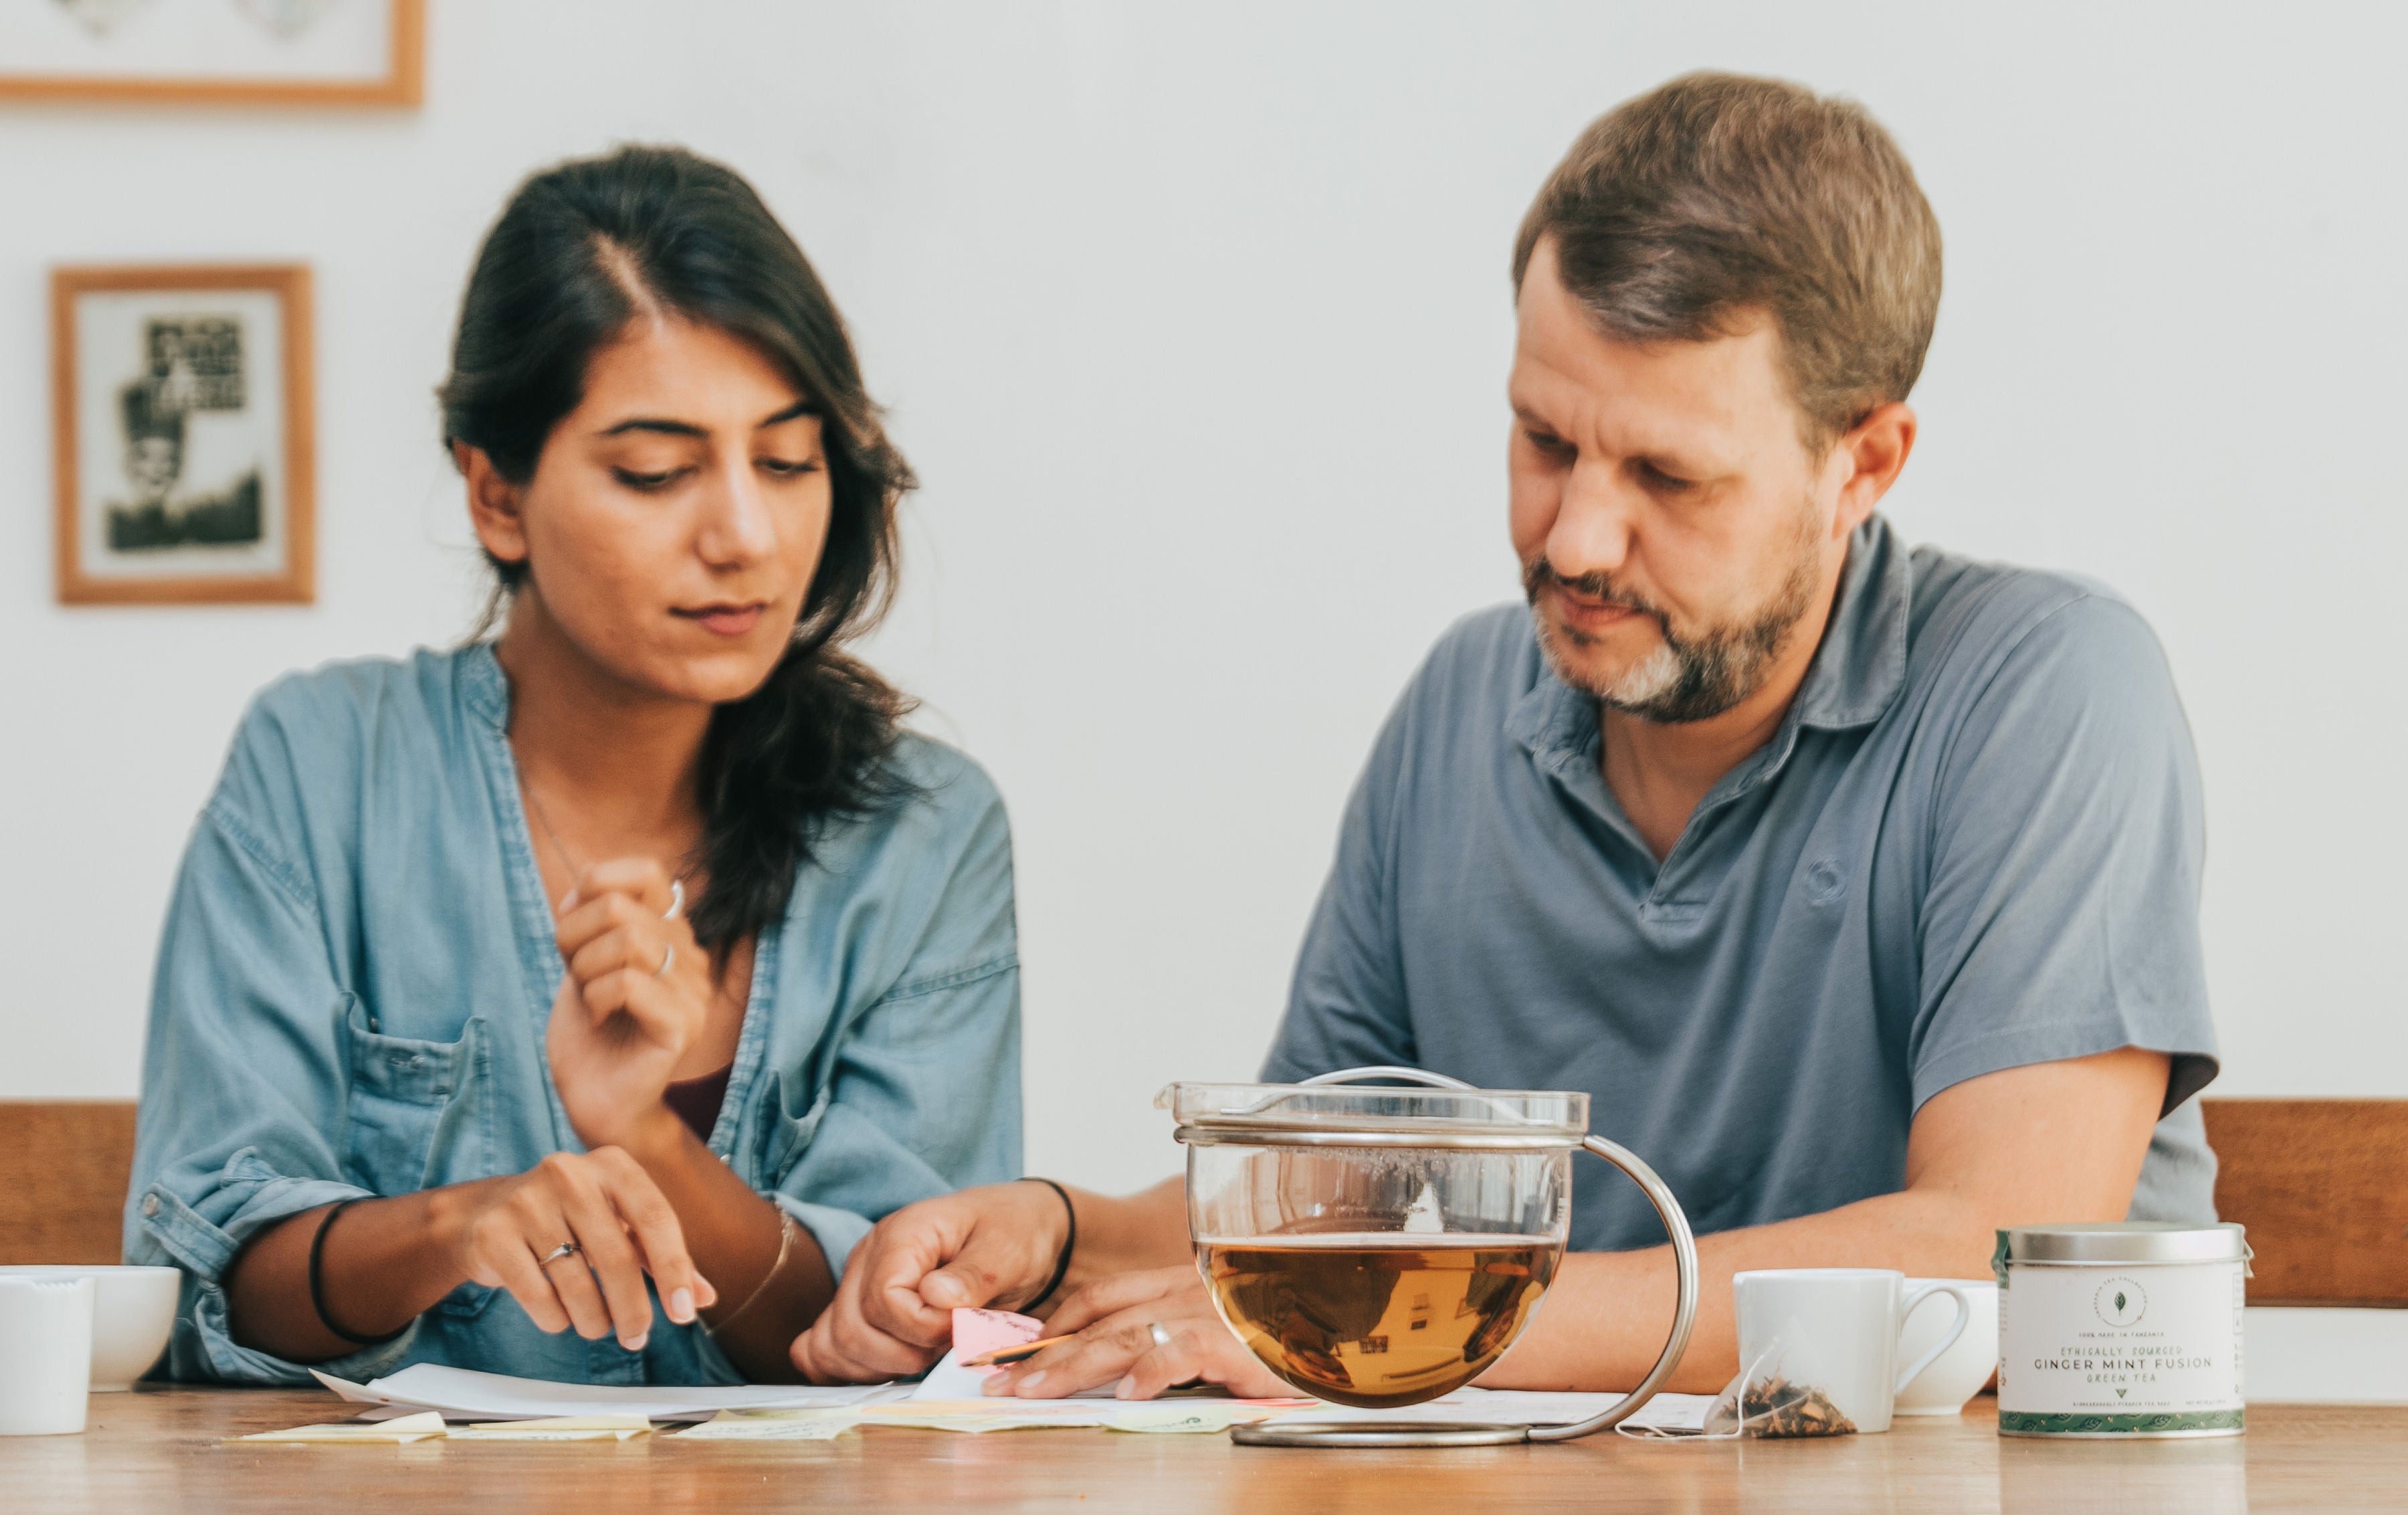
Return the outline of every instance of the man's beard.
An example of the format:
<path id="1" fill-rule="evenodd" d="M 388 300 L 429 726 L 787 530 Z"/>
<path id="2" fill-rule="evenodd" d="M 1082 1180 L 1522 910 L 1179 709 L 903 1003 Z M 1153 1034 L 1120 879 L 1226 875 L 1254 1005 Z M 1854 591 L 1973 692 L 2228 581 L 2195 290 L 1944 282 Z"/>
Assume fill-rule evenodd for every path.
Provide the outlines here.
<path id="1" fill-rule="evenodd" d="M 1802 550 L 1779 590 L 1756 614 L 1746 620 L 1675 633 L 1669 613 L 1598 572 L 1570 579 L 1557 574 L 1542 554 L 1524 565 L 1523 579 L 1541 650 L 1559 678 L 1622 713 L 1661 724 L 1695 722 L 1724 714 L 1760 690 L 1789 634 L 1810 607 L 1821 574 L 1810 543 Z M 1615 679 L 1597 683 L 1573 667 L 1556 629 L 1538 605 L 1540 592 L 1550 584 L 1651 617 L 1658 626 L 1662 645 Z M 1592 639 L 1571 632 L 1574 645 L 1587 645 Z"/>

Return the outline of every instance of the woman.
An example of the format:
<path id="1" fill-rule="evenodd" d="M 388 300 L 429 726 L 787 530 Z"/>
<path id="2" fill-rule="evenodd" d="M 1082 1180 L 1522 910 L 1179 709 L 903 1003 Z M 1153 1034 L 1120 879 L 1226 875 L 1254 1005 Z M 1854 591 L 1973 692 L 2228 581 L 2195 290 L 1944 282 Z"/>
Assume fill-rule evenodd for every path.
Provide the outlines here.
<path id="1" fill-rule="evenodd" d="M 892 584 L 896 507 L 911 476 L 882 433 L 839 318 L 799 250 L 740 178 L 678 150 L 632 149 L 530 179 L 489 235 L 468 285 L 443 404 L 448 440 L 508 616 L 500 637 L 451 652 L 342 665 L 280 681 L 256 701 L 193 838 L 166 927 L 150 1026 L 126 1251 L 187 1276 L 168 1370 L 179 1378 L 307 1382 L 306 1364 L 359 1380 L 415 1361 L 605 1384 L 792 1379 L 789 1342 L 825 1306 L 849 1251 L 878 1217 L 910 1201 L 1019 1171 L 1017 973 L 1009 837 L 998 796 L 968 759 L 896 727 L 905 701 L 839 647 L 876 617 Z"/>

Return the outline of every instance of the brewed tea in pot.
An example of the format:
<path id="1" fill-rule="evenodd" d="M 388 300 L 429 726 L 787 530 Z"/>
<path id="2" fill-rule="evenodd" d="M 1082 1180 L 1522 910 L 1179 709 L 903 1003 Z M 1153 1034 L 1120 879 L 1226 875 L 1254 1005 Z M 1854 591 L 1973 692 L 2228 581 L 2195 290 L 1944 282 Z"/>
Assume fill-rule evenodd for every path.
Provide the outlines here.
<path id="1" fill-rule="evenodd" d="M 1614 1164 L 1648 1192 L 1674 1244 L 1680 1292 L 1673 1330 L 1656 1366 L 1633 1393 L 1592 1421 L 1563 1427 L 1332 1425 L 1239 1427 L 1236 1439 L 1261 1444 L 1428 1445 L 1567 1438 L 1615 1424 L 1641 1407 L 1677 1365 L 1694 1320 L 1698 1284 L 1694 1242 L 1677 1202 L 1643 1161 L 1588 1133 L 1586 1093 L 1481 1090 L 1418 1069 L 1364 1067 L 1294 1085 L 1171 1084 L 1155 1101 L 1178 1117 L 1177 1138 L 1188 1147 L 1188 1218 L 1199 1268 L 1225 1322 L 1260 1362 L 1300 1392 L 1339 1404 L 1373 1409 L 1426 1402 L 1469 1382 L 1499 1359 L 1537 1314 L 1560 1263 L 1570 1220 L 1572 1151 L 1584 1148 Z"/>

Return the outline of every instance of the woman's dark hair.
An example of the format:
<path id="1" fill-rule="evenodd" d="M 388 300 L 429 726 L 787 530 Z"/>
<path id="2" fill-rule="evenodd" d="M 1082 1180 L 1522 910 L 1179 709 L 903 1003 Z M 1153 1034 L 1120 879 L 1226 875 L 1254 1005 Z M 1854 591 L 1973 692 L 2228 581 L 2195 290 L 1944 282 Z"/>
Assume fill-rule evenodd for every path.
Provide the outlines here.
<path id="1" fill-rule="evenodd" d="M 690 917 L 698 941 L 716 948 L 773 925 L 782 915 L 819 824 L 828 817 L 863 813 L 909 791 L 888 761 L 908 700 L 838 648 L 879 619 L 892 596 L 896 563 L 896 507 L 915 480 L 869 401 L 844 323 L 804 254 L 750 186 L 730 169 L 677 148 L 628 147 L 607 156 L 564 163 L 526 179 L 486 237 L 466 290 L 450 375 L 438 390 L 446 440 L 480 448 L 506 479 L 525 482 L 554 426 L 581 402 L 589 364 L 641 310 L 658 310 L 744 339 L 784 371 L 821 419 L 833 501 L 825 543 L 789 648 L 759 690 L 714 710 L 701 753 L 699 785 L 706 827 L 699 859 L 710 879 Z M 527 579 L 527 565 L 488 558 L 500 581 L 480 634 Z"/>

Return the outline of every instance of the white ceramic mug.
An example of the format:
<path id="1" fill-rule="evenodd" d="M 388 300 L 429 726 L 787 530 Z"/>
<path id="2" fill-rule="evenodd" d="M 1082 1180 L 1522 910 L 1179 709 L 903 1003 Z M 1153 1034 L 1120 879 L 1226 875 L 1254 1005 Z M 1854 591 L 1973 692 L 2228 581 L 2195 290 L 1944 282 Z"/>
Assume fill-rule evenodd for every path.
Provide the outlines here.
<path id="1" fill-rule="evenodd" d="M 1999 1362 L 1999 1289 L 1995 1280 L 1907 1279 L 1910 1290 L 1938 1281 L 1952 1281 L 1964 1291 L 1972 1311 L 1962 1334 L 1897 1394 L 1896 1415 L 1956 1415 L 1993 1376 Z M 1928 1291 L 1920 1307 L 1913 1308 L 1899 1351 L 1909 1358 L 1923 1356 L 1939 1341 L 1953 1311 Z"/>
<path id="2" fill-rule="evenodd" d="M 0 1278 L 0 1436 L 74 1434 L 85 1429 L 95 1283 L 91 1278 Z"/>
<path id="3" fill-rule="evenodd" d="M 1799 1391 L 1816 1393 L 1860 1433 L 1883 1433 L 1890 1427 L 1897 1394 L 1957 1340 L 1971 1318 L 1971 1305 L 1964 1289 L 1950 1280 L 1936 1280 L 1910 1289 L 1902 1273 L 1885 1269 L 1781 1269 L 1740 1272 L 1733 1278 L 1742 1368 L 1755 1379 L 1779 1376 Z M 1913 1308 L 1932 1293 L 1948 1293 L 1957 1301 L 1956 1319 L 1942 1340 L 1901 1368 L 1898 1360 L 1900 1336 Z"/>

